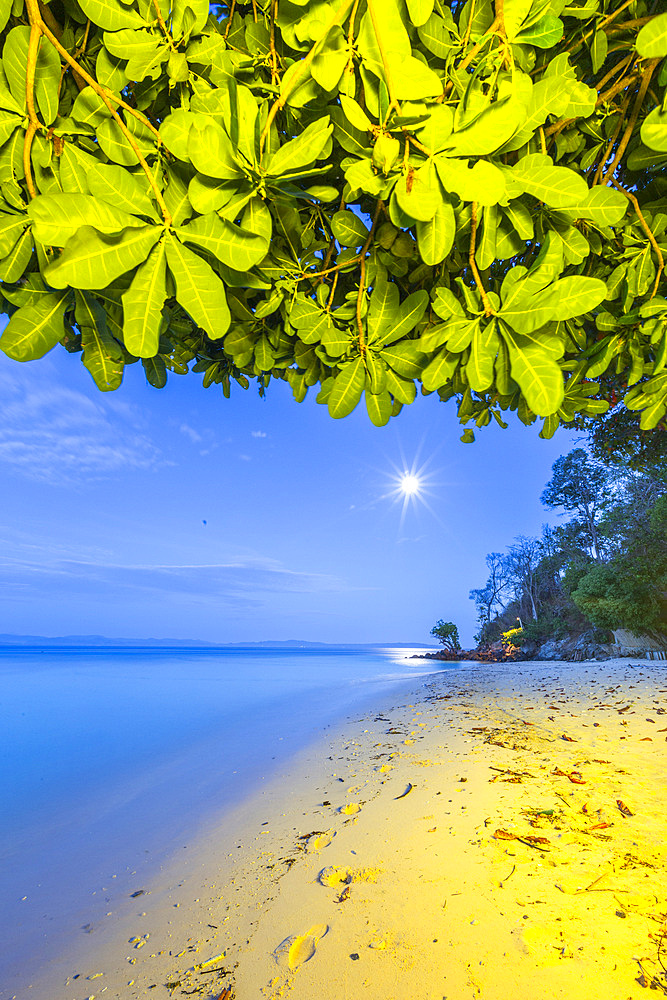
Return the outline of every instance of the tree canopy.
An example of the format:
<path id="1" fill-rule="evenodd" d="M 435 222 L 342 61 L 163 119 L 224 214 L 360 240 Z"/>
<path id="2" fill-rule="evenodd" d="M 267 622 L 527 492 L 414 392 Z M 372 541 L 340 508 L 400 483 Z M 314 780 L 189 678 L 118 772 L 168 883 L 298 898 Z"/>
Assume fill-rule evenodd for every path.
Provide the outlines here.
<path id="1" fill-rule="evenodd" d="M 10 316 L 0 347 L 18 362 L 37 359 L 59 344 L 81 357 L 101 391 L 119 387 L 125 365 L 141 361 L 151 385 L 164 386 L 168 372 L 201 374 L 204 386 L 257 383 L 262 393 L 272 377 L 287 381 L 299 402 L 312 386 L 336 419 L 350 413 L 363 397 L 371 420 L 381 426 L 422 392 L 456 399 L 466 442 L 477 428 L 514 410 L 525 424 L 543 417 L 542 436 L 551 436 L 560 424 L 602 415 L 622 398 L 646 431 L 659 425 L 667 410 L 667 300 L 662 296 L 667 238 L 667 13 L 656 14 L 657 0 L 259 0 L 214 4 L 193 0 L 0 0 L 2 71 L 0 75 L 0 306 Z"/>
<path id="2" fill-rule="evenodd" d="M 441 619 L 434 626 L 431 630 L 430 634 L 436 637 L 441 644 L 450 652 L 454 653 L 461 649 L 460 644 L 458 629 L 454 623 L 445 621 Z"/>
<path id="3" fill-rule="evenodd" d="M 646 632 L 667 633 L 667 480 L 664 467 L 642 472 L 621 468 L 612 462 L 605 468 L 592 461 L 581 448 L 554 462 L 553 475 L 541 498 L 545 507 L 561 506 L 571 519 L 558 527 L 543 526 L 541 538 L 517 538 L 505 554 L 491 553 L 487 558 L 489 577 L 486 586 L 469 593 L 477 606 L 480 642 L 497 639 L 516 624 L 517 616 L 523 623 L 520 639 L 537 642 L 574 636 L 594 628 L 603 630 L 601 638 L 607 641 L 609 630 L 624 628 L 639 634 Z"/>

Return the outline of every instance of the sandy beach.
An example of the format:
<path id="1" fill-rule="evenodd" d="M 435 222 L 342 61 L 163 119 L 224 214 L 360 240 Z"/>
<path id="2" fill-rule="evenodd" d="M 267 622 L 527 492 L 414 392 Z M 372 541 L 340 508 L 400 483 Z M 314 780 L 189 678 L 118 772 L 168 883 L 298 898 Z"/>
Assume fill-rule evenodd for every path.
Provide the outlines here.
<path id="1" fill-rule="evenodd" d="M 79 952 L 53 964 L 25 995 L 41 1000 L 97 1000 L 196 996 L 220 1000 L 468 1000 L 532 1000 L 602 996 L 615 1000 L 639 1000 L 648 988 L 667 993 L 667 819 L 664 796 L 667 750 L 667 663 L 619 660 L 599 663 L 470 664 L 431 676 L 378 704 L 376 710 L 332 728 L 211 831 L 185 846 L 153 885 L 141 885 L 95 934 L 83 935 Z"/>

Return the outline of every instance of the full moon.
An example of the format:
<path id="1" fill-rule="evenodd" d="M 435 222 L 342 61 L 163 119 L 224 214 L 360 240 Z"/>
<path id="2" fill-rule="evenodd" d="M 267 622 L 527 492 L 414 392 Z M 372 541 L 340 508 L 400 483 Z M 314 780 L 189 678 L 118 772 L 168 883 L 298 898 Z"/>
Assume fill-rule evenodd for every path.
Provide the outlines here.
<path id="1" fill-rule="evenodd" d="M 400 492 L 406 497 L 415 496 L 419 495 L 422 485 L 421 479 L 417 476 L 411 473 L 406 472 L 401 477 L 398 484 Z"/>

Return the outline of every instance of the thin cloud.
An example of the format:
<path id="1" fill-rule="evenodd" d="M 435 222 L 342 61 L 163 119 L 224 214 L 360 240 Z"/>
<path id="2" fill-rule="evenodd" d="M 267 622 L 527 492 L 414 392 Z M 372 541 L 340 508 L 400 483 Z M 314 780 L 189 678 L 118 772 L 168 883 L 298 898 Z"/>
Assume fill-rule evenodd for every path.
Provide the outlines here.
<path id="1" fill-rule="evenodd" d="M 182 423 L 179 429 L 181 433 L 190 438 L 190 439 L 195 445 L 203 441 L 202 436 L 193 428 L 186 423 Z"/>
<path id="2" fill-rule="evenodd" d="M 252 437 L 257 438 L 265 438 L 267 437 L 267 433 L 260 430 L 256 430 L 251 432 Z"/>
<path id="3" fill-rule="evenodd" d="M 12 467 L 30 479 L 53 484 L 103 478 L 120 470 L 152 468 L 160 461 L 160 453 L 141 427 L 141 418 L 135 407 L 128 407 L 105 399 L 93 400 L 77 390 L 59 385 L 55 376 L 50 380 L 43 366 L 37 372 L 32 365 L 26 370 L 22 365 L 0 358 L 0 462 Z"/>
<path id="4" fill-rule="evenodd" d="M 15 559 L 0 565 L 0 580 L 10 598 L 17 602 L 38 601 L 53 594 L 54 585 L 67 591 L 70 600 L 95 593 L 96 600 L 113 602 L 118 599 L 125 603 L 133 592 L 137 601 L 156 600 L 162 605 L 169 602 L 234 610 L 262 606 L 270 594 L 312 594 L 339 592 L 347 589 L 347 585 L 334 576 L 294 571 L 271 562 L 243 561 L 216 564 L 130 565 L 90 562 L 68 559 L 55 560 L 47 565 L 29 560 Z"/>

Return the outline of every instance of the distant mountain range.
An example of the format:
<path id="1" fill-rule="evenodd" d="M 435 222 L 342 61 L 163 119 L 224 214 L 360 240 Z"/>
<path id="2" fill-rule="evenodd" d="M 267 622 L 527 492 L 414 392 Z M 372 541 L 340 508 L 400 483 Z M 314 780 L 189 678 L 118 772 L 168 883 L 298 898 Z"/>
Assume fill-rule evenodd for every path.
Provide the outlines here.
<path id="1" fill-rule="evenodd" d="M 242 649 L 335 649 L 358 650 L 381 648 L 438 648 L 428 643 L 385 642 L 377 643 L 332 643 L 312 642 L 296 639 L 290 640 L 235 643 L 214 643 L 197 640 L 184 639 L 132 638 L 113 638 L 96 635 L 73 635 L 56 637 L 4 634 L 0 634 L 0 647 L 103 647 L 116 648 L 120 647 L 143 648 Z"/>

